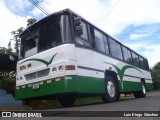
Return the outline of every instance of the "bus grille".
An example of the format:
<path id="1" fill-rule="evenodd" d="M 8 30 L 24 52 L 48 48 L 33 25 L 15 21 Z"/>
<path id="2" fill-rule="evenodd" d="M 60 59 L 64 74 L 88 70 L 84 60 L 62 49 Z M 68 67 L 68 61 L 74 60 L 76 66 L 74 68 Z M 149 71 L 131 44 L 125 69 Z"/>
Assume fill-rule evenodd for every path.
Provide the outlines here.
<path id="1" fill-rule="evenodd" d="M 43 70 L 32 73 L 25 75 L 25 77 L 27 81 L 30 80 L 31 80 L 43 77 L 50 75 L 49 74 L 50 69 L 48 69 L 50 68 Z"/>

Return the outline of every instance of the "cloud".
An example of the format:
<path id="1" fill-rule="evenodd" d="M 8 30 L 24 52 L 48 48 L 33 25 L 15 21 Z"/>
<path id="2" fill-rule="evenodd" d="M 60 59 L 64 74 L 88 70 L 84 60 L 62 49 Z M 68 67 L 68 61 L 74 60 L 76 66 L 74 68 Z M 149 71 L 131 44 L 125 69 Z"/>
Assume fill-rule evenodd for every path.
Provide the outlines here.
<path id="1" fill-rule="evenodd" d="M 32 4 L 27 0 L 4 0 L 5 5 L 10 11 L 10 12 L 21 15 L 21 16 L 25 16 L 23 15 L 28 14 L 29 9 L 28 11 L 27 8 L 30 8 L 31 9 Z"/>
<path id="2" fill-rule="evenodd" d="M 151 34 L 146 33 L 148 34 L 143 33 L 145 34 L 130 34 L 129 38 L 132 40 L 139 40 L 139 38 L 143 38 L 149 36 Z"/>
<path id="3" fill-rule="evenodd" d="M 28 17 L 22 17 L 15 14 L 11 12 L 10 11 L 6 6 L 4 2 L 4 1 L 1 0 L 0 3 L 0 17 L 1 15 L 0 24 L 0 46 L 4 47 L 2 46 L 7 47 L 8 45 L 9 39 L 12 39 L 11 31 L 16 30 L 18 28 L 23 26 L 24 28 L 26 25 L 26 18 Z M 14 43 L 13 41 L 12 43 Z"/>
<path id="4" fill-rule="evenodd" d="M 106 17 L 106 18 L 100 26 L 102 26 L 102 28 L 112 34 L 118 34 L 128 26 L 133 24 L 135 26 L 144 25 L 153 24 L 151 23 L 156 23 L 160 22 L 160 15 L 159 17 L 160 11 L 160 7 L 158 6 L 160 3 L 160 1 L 158 0 L 132 0 L 134 1 L 126 0 L 121 0 L 119 4 L 117 6 L 112 12 L 109 16 Z M 111 7 L 113 7 L 112 5 Z"/>

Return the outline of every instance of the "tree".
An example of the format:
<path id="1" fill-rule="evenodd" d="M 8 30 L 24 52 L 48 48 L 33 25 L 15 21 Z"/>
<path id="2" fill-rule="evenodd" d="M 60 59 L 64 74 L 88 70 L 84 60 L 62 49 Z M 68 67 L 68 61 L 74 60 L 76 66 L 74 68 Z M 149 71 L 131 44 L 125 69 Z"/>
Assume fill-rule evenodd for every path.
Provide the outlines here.
<path id="1" fill-rule="evenodd" d="M 14 39 L 13 39 L 15 42 L 14 49 L 16 50 L 15 53 L 17 56 L 19 52 L 20 40 L 19 35 L 20 35 L 22 31 L 24 31 L 25 28 L 23 27 L 19 27 L 21 28 L 17 28 L 17 30 L 11 32 L 11 34 L 12 34 Z M 27 27 L 31 26 L 31 25 L 37 21 L 36 19 L 30 18 L 31 19 L 27 19 Z"/>
<path id="2" fill-rule="evenodd" d="M 24 29 L 24 27 L 21 27 L 19 28 L 15 31 L 12 31 L 11 34 L 12 34 L 14 39 L 12 39 L 16 42 L 15 43 L 14 49 L 16 50 L 15 53 L 17 56 L 19 52 L 20 40 L 19 36 L 20 34 Z"/>
<path id="3" fill-rule="evenodd" d="M 151 73 L 153 81 L 154 88 L 156 89 L 160 89 L 160 62 L 159 62 L 152 68 Z"/>
<path id="4" fill-rule="evenodd" d="M 33 24 L 38 20 L 31 18 L 29 19 L 27 19 L 27 27 L 31 26 Z"/>
<path id="5" fill-rule="evenodd" d="M 15 53 L 13 53 L 11 48 L 0 47 L 0 53 L 3 54 L 10 54 L 8 53 L 13 54 Z"/>

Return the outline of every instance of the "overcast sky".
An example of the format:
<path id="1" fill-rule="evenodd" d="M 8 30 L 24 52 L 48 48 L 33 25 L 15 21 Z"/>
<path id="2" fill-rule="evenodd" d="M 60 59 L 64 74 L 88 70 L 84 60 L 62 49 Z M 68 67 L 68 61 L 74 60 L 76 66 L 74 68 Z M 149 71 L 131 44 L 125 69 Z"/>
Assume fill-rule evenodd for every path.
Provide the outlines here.
<path id="1" fill-rule="evenodd" d="M 160 0 L 37 0 L 51 12 L 56 12 L 63 9 L 68 8 L 74 11 L 98 27 L 103 30 L 107 33 L 116 38 L 123 43 L 139 53 L 147 57 L 149 62 L 150 67 L 153 67 L 156 62 L 160 61 L 160 4 Z M 1 15 L 0 24 L 0 47 L 7 47 L 10 38 L 12 40 L 11 31 L 15 30 L 20 27 L 25 27 L 27 19 L 32 17 L 38 20 L 46 16 L 44 14 L 29 2 L 29 0 L 0 0 L 0 17 Z M 12 45 L 15 43 L 12 41 Z"/>

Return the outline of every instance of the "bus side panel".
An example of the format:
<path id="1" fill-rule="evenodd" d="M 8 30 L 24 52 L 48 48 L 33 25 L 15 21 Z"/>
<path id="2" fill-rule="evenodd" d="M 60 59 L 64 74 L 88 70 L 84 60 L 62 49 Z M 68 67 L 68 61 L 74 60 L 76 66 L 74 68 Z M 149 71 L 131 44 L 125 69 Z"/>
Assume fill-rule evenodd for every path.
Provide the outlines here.
<path id="1" fill-rule="evenodd" d="M 101 62 L 100 61 L 96 61 L 97 59 L 94 54 L 92 50 L 86 49 L 80 47 L 76 47 L 77 63 L 77 78 L 77 88 L 78 92 L 83 93 L 95 93 L 95 94 L 99 93 L 103 93 L 105 92 L 104 75 L 104 70 L 103 72 L 102 68 L 99 67 L 103 67 Z"/>
<path id="2" fill-rule="evenodd" d="M 100 93 L 104 93 L 104 79 L 102 78 L 98 78 L 83 76 L 78 76 L 77 79 L 77 91 L 80 93 L 93 93 L 97 94 Z"/>

